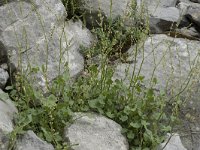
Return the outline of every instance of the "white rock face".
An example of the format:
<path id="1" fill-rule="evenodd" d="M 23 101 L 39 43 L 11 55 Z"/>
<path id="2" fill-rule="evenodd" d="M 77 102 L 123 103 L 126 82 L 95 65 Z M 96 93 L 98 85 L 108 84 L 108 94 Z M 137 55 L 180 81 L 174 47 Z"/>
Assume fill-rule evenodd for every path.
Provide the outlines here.
<path id="1" fill-rule="evenodd" d="M 15 150 L 54 150 L 54 147 L 50 144 L 42 140 L 38 137 L 36 135 L 33 131 L 30 130 L 26 132 L 22 137 L 17 140 Z"/>
<path id="2" fill-rule="evenodd" d="M 121 126 L 116 123 L 113 121 L 105 117 L 99 115 L 93 114 L 77 113 L 73 119 L 77 118 L 72 125 L 65 130 L 65 138 L 69 141 L 71 145 L 75 145 L 71 148 L 74 150 L 128 150 L 128 146 L 127 142 L 125 138 L 121 133 Z"/>
<path id="3" fill-rule="evenodd" d="M 158 150 L 187 150 L 183 145 L 181 141 L 180 136 L 177 134 L 168 134 L 168 137 L 165 142 L 160 145 L 160 149 L 159 147 Z"/>

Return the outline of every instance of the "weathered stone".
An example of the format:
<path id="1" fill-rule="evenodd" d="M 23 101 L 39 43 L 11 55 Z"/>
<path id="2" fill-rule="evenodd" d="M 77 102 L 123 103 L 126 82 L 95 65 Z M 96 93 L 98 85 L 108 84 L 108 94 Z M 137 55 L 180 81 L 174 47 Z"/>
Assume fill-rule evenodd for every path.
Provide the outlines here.
<path id="1" fill-rule="evenodd" d="M 180 136 L 177 134 L 168 134 L 168 137 L 165 142 L 160 145 L 160 149 L 159 147 L 158 150 L 187 150 L 183 145 L 181 141 Z"/>
<path id="2" fill-rule="evenodd" d="M 180 29 L 176 29 L 176 33 L 175 31 L 176 35 L 174 36 L 177 37 L 187 38 L 191 40 L 200 40 L 200 33 L 194 28 L 196 27 L 189 27 L 191 28 L 184 27 Z"/>
<path id="3" fill-rule="evenodd" d="M 200 26 L 200 7 L 195 7 L 197 8 L 192 7 L 188 7 L 187 11 L 185 15 L 191 22 L 192 23 L 197 26 L 197 28 L 199 31 L 200 33 L 200 28 L 199 30 Z"/>
<path id="4" fill-rule="evenodd" d="M 17 1 L 3 5 L 0 9 L 0 31 L 3 31 L 0 35 L 0 42 L 2 42 L 8 52 L 10 61 L 12 63 L 18 68 L 21 68 L 29 72 L 32 68 L 37 67 L 43 68 L 46 73 L 44 73 L 40 70 L 34 75 L 32 72 L 32 79 L 38 87 L 35 81 L 39 82 L 39 86 L 45 87 L 46 79 L 48 83 L 66 70 L 68 65 L 71 77 L 75 76 L 82 71 L 84 66 L 84 62 L 83 58 L 78 51 L 81 46 L 89 46 L 92 40 L 92 36 L 89 30 L 83 28 L 80 21 L 76 22 L 70 21 L 65 23 L 66 12 L 64 7 L 60 0 L 48 0 L 44 2 L 43 0 L 34 1 L 34 2 L 28 0 L 26 1 Z"/>
<path id="5" fill-rule="evenodd" d="M 9 76 L 8 72 L 1 68 L 0 69 L 0 89 L 3 89 L 5 86 L 9 77 Z"/>
<path id="6" fill-rule="evenodd" d="M 192 2 L 196 3 L 200 3 L 200 0 L 189 0 Z"/>
<path id="7" fill-rule="evenodd" d="M 4 63 L 0 65 L 0 69 L 1 68 L 5 70 L 8 71 L 8 65 L 5 63 Z"/>
<path id="8" fill-rule="evenodd" d="M 68 142 L 72 145 L 72 149 L 75 150 L 128 150 L 128 146 L 127 142 L 125 138 L 121 133 L 121 126 L 116 123 L 113 121 L 105 117 L 98 115 L 94 114 L 76 113 L 75 117 L 74 118 L 75 120 L 73 124 L 65 130 L 65 136 Z"/>
<path id="9" fill-rule="evenodd" d="M 139 7 L 143 5 L 145 6 L 154 7 L 155 10 L 157 7 L 175 7 L 177 2 L 177 0 L 150 0 L 146 1 L 142 0 L 137 0 L 137 4 Z"/>
<path id="10" fill-rule="evenodd" d="M 30 130 L 28 131 L 21 137 L 17 139 L 15 150 L 54 150 L 54 147 L 50 144 L 42 140 L 38 137 L 36 135 L 33 131 Z"/>
<path id="11" fill-rule="evenodd" d="M 150 13 L 149 23 L 150 27 L 150 32 L 153 33 L 162 33 L 166 31 L 174 30 L 176 27 L 177 23 L 178 23 L 180 18 L 180 14 L 178 9 L 174 7 L 166 7 L 168 8 L 162 7 L 158 7 Z"/>
<path id="12" fill-rule="evenodd" d="M 144 82 L 147 87 L 151 86 L 153 77 L 155 77 L 158 82 L 155 88 L 162 90 L 162 89 L 179 90 L 184 87 L 191 74 L 191 69 L 195 67 L 198 57 L 199 50 L 199 46 L 200 42 L 198 41 L 192 41 L 180 38 L 173 38 L 166 35 L 159 34 L 161 35 L 152 35 L 152 37 L 147 38 L 145 42 L 136 48 L 132 47 L 129 51 L 130 57 L 127 59 L 130 61 L 136 61 L 136 63 L 129 64 L 123 63 L 118 65 L 115 73 L 114 78 L 126 79 L 125 82 L 129 82 L 129 80 L 134 72 L 136 76 L 139 70 L 140 71 L 140 75 L 145 77 Z M 138 51 L 139 54 L 135 57 L 135 51 Z"/>
<path id="13" fill-rule="evenodd" d="M 100 0 L 102 1 L 96 0 L 80 0 L 79 4 L 81 9 L 85 12 L 85 18 L 87 23 L 89 27 L 93 27 L 98 26 L 99 22 L 100 24 L 101 19 L 104 19 L 104 21 L 109 21 L 107 20 L 111 18 L 114 20 L 119 17 L 124 18 L 131 9 L 130 8 L 131 0 L 116 0 L 112 1 L 108 0 Z M 101 15 L 101 16 L 99 15 L 100 13 Z M 101 18 L 102 17 L 104 18 Z"/>
<path id="14" fill-rule="evenodd" d="M 12 121 L 14 116 L 17 112 L 17 110 L 13 103 L 12 102 L 9 98 L 8 94 L 4 93 L 0 88 L 0 130 L 2 130 L 2 131 L 7 133 L 12 131 L 13 129 L 13 123 Z"/>
<path id="15" fill-rule="evenodd" d="M 180 11 L 181 15 L 181 22 L 184 27 L 188 27 L 192 25 L 190 24 L 197 25 L 197 31 L 199 27 L 198 26 L 199 22 L 198 19 L 199 15 L 198 14 L 200 11 L 200 4 L 191 2 L 192 1 L 186 0 L 180 0 L 177 5 L 177 7 Z"/>
<path id="16" fill-rule="evenodd" d="M 8 135 L 6 135 L 0 128 L 0 150 L 8 150 L 9 140 Z"/>
<path id="17" fill-rule="evenodd" d="M 150 32 L 153 33 L 162 33 L 166 31 L 173 30 L 179 22 L 180 18 L 180 13 L 178 9 L 178 8 L 175 7 L 177 0 L 173 0 L 167 1 L 168 0 L 159 1 L 155 0 L 145 1 L 137 0 L 138 8 L 139 10 L 143 8 L 144 10 L 143 14 L 145 11 L 146 13 L 146 15 L 149 16 L 149 22 Z"/>

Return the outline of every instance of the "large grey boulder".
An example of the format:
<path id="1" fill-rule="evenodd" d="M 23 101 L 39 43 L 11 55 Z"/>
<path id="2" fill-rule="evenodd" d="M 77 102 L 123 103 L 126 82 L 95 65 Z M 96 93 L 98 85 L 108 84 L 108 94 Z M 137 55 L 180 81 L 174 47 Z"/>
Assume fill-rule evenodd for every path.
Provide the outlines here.
<path id="1" fill-rule="evenodd" d="M 89 47 L 93 39 L 91 34 L 88 30 L 83 28 L 81 21 L 76 22 L 70 21 L 65 23 L 66 13 L 65 8 L 60 0 L 46 0 L 48 1 L 40 0 L 35 1 L 27 0 L 25 1 L 15 1 L 4 5 L 0 7 L 0 42 L 2 42 L 9 56 L 10 62 L 14 64 L 20 71 L 20 69 L 27 70 L 23 72 L 30 72 L 33 68 L 38 67 L 41 69 L 35 75 L 32 72 L 31 75 L 26 77 L 33 79 L 35 83 L 38 82 L 40 86 L 44 87 L 46 83 L 52 80 L 65 71 L 69 66 L 69 72 L 71 77 L 73 77 L 80 73 L 83 69 L 84 65 L 84 61 L 82 56 L 80 55 L 79 50 L 81 46 Z"/>
<path id="2" fill-rule="evenodd" d="M 29 130 L 30 131 L 27 131 L 24 135 L 17 139 L 16 145 L 15 146 L 15 150 L 54 150 L 54 147 L 50 144 L 42 140 L 38 137 L 36 135 L 33 131 Z"/>
<path id="3" fill-rule="evenodd" d="M 113 121 L 105 117 L 99 115 L 88 113 L 76 113 L 74 119 L 74 121 L 71 126 L 67 127 L 65 130 L 65 137 L 68 143 L 69 141 L 72 146 L 72 149 L 75 150 L 128 150 L 128 146 L 129 147 L 125 138 L 121 133 L 121 126 L 116 123 Z"/>
<path id="4" fill-rule="evenodd" d="M 123 82 L 129 83 L 134 72 L 136 76 L 139 72 L 141 76 L 145 76 L 144 83 L 146 87 L 152 86 L 153 82 L 153 78 L 156 78 L 158 83 L 155 87 L 160 90 L 165 90 L 163 89 L 172 90 L 176 90 L 180 91 L 185 86 L 187 82 L 190 78 L 196 66 L 198 59 L 198 54 L 200 50 L 199 46 L 200 42 L 198 41 L 191 41 L 186 39 L 178 38 L 173 38 L 163 34 L 158 35 L 153 35 L 149 37 L 140 45 L 136 47 L 132 47 L 129 51 L 129 55 L 128 60 L 134 62 L 130 64 L 126 63 L 122 63 L 116 66 L 116 70 L 114 76 L 114 80 L 115 78 L 122 79 L 126 80 Z M 138 54 L 135 58 L 135 53 L 137 50 Z"/>

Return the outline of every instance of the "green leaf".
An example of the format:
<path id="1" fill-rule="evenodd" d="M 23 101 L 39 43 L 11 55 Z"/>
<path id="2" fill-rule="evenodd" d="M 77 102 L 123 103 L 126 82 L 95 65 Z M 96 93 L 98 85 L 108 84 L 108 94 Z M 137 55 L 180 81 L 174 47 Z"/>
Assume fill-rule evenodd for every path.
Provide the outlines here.
<path id="1" fill-rule="evenodd" d="M 97 108 L 96 103 L 97 105 L 97 101 L 95 100 L 90 100 L 88 103 L 91 108 Z"/>
<path id="2" fill-rule="evenodd" d="M 106 112 L 106 115 L 110 118 L 114 118 L 115 117 L 114 114 L 113 114 L 110 112 Z"/>
<path id="3" fill-rule="evenodd" d="M 154 82 L 152 83 L 157 84 L 157 80 L 154 76 L 153 81 Z"/>
<path id="4" fill-rule="evenodd" d="M 43 132 L 43 134 L 47 142 L 52 142 L 53 140 L 53 136 L 52 138 L 53 134 L 52 136 L 51 132 L 47 131 L 46 128 L 42 127 L 41 128 Z"/>
<path id="5" fill-rule="evenodd" d="M 168 132 L 172 130 L 172 127 L 170 126 L 163 126 L 162 131 Z"/>
<path id="6" fill-rule="evenodd" d="M 13 86 L 8 86 L 4 89 L 9 90 L 13 90 Z"/>
<path id="7" fill-rule="evenodd" d="M 139 123 L 135 123 L 131 122 L 130 125 L 132 127 L 137 129 L 141 127 L 141 124 Z"/>
<path id="8" fill-rule="evenodd" d="M 9 98 L 9 95 L 6 93 L 2 92 L 1 94 L 0 92 L 0 98 L 1 100 L 6 102 Z"/>
<path id="9" fill-rule="evenodd" d="M 151 124 L 146 121 L 147 120 L 142 120 L 141 123 L 145 128 L 149 125 Z"/>
<path id="10" fill-rule="evenodd" d="M 123 123 L 124 122 L 128 120 L 128 116 L 124 115 L 120 117 L 120 119 Z"/>
<path id="11" fill-rule="evenodd" d="M 128 131 L 127 138 L 131 140 L 134 139 L 135 136 L 133 132 L 131 130 L 129 133 Z"/>
<path id="12" fill-rule="evenodd" d="M 42 102 L 43 106 L 51 109 L 52 108 L 56 106 L 58 104 L 56 104 L 58 100 L 57 99 L 54 95 L 51 94 L 50 96 L 45 99 L 42 100 Z"/>

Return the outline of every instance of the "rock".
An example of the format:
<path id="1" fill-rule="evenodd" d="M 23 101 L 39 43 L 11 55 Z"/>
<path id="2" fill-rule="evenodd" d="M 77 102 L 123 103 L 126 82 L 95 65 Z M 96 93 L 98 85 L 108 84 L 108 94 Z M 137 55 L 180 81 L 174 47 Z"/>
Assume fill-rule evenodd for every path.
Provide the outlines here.
<path id="1" fill-rule="evenodd" d="M 9 98 L 8 94 L 4 93 L 0 88 L 0 115 L 1 113 L 0 118 L 0 130 L 1 130 L 6 133 L 11 132 L 13 129 L 13 124 L 12 119 L 13 121 L 14 116 L 17 112 L 17 110 L 13 103 L 12 102 Z"/>
<path id="2" fill-rule="evenodd" d="M 137 3 L 138 7 L 141 7 L 142 5 L 146 7 L 148 6 L 150 8 L 151 6 L 152 11 L 154 8 L 154 10 L 159 7 L 175 7 L 177 2 L 177 0 L 161 0 L 163 1 L 159 0 L 161 1 L 155 0 L 151 0 L 145 1 L 141 0 L 137 0 Z"/>
<path id="3" fill-rule="evenodd" d="M 102 18 L 101 17 L 104 17 L 104 21 L 109 21 L 107 20 L 111 18 L 114 20 L 119 17 L 124 18 L 131 9 L 130 8 L 131 0 L 118 0 L 112 1 L 104 0 L 98 1 L 100 0 L 80 0 L 80 4 L 79 4 L 81 9 L 85 14 L 85 18 L 87 23 L 89 27 L 90 28 L 98 26 L 98 22 L 99 24 Z M 103 15 L 100 17 L 99 14 Z"/>
<path id="4" fill-rule="evenodd" d="M 181 21 L 183 25 L 184 23 L 184 27 L 188 27 L 192 25 L 191 24 L 198 26 L 195 28 L 198 30 L 199 23 L 198 19 L 200 10 L 200 4 L 191 2 L 188 0 L 180 0 L 177 5 L 177 8 L 180 10 L 182 18 Z"/>
<path id="5" fill-rule="evenodd" d="M 6 135 L 0 128 L 0 150 L 8 150 L 9 140 L 8 135 Z"/>
<path id="6" fill-rule="evenodd" d="M 33 131 L 30 130 L 28 131 L 21 137 L 17 139 L 15 150 L 54 150 L 54 147 L 50 144 L 42 140 L 38 137 L 36 135 Z"/>
<path id="7" fill-rule="evenodd" d="M 2 32 L 0 35 L 0 42 L 2 42 L 10 57 L 10 62 L 16 66 L 20 70 L 21 68 L 30 72 L 34 68 L 40 67 L 40 69 L 36 74 L 32 73 L 32 77 L 28 76 L 30 79 L 30 81 L 34 81 L 36 86 L 41 86 L 45 90 L 46 83 L 51 81 L 64 72 L 69 66 L 69 71 L 71 78 L 77 75 L 84 69 L 84 61 L 82 56 L 79 52 L 80 46 L 89 46 L 92 40 L 92 36 L 89 30 L 85 29 L 80 21 L 74 22 L 73 21 L 65 22 L 66 14 L 65 8 L 60 0 L 48 0 L 44 2 L 43 0 L 38 0 L 33 2 L 28 0 L 29 1 L 17 1 L 3 5 L 0 9 L 0 29 Z M 47 73 L 42 72 L 44 71 Z"/>
<path id="8" fill-rule="evenodd" d="M 200 3 L 200 0 L 189 0 L 192 2 L 196 3 Z"/>
<path id="9" fill-rule="evenodd" d="M 176 29 L 176 32 L 177 36 L 175 35 L 177 37 L 181 37 L 181 35 L 184 39 L 184 37 L 189 39 L 192 40 L 200 40 L 200 33 L 194 28 L 196 27 L 189 27 L 191 28 L 184 27 L 180 29 Z"/>
<path id="10" fill-rule="evenodd" d="M 171 134 L 173 135 L 169 134 L 168 133 L 168 137 L 165 142 L 160 145 L 160 149 L 159 147 L 158 150 L 187 150 L 183 145 L 181 141 L 180 136 L 177 134 Z"/>
<path id="11" fill-rule="evenodd" d="M 8 71 L 8 65 L 5 63 L 4 63 L 0 65 L 0 69 L 1 68 L 5 70 Z"/>
<path id="12" fill-rule="evenodd" d="M 178 9 L 174 7 L 170 7 L 164 8 L 166 7 L 158 7 L 157 9 L 153 10 L 151 10 L 149 21 L 150 28 L 150 32 L 153 33 L 162 33 L 166 31 L 170 31 L 175 29 L 177 24 L 178 24 L 180 17 L 180 13 Z"/>
<path id="13" fill-rule="evenodd" d="M 151 79 L 156 78 L 158 83 L 154 88 L 161 90 L 168 89 L 177 91 L 176 90 L 180 91 L 184 86 L 188 80 L 198 60 L 199 45 L 200 43 L 199 41 L 191 41 L 186 39 L 178 38 L 173 38 L 166 35 L 161 34 L 159 35 L 153 35 L 145 40 L 140 47 L 138 44 L 137 50 L 139 54 L 135 58 L 135 54 L 136 48 L 132 47 L 129 51 L 129 56 L 128 61 L 134 61 L 135 63 L 128 64 L 126 63 L 122 63 L 117 66 L 113 79 L 127 79 L 124 81 L 127 85 L 134 71 L 135 75 L 140 71 L 140 76 L 145 76 L 144 83 L 146 87 L 151 87 L 153 83 Z"/>
<path id="14" fill-rule="evenodd" d="M 125 138 L 121 133 L 121 126 L 116 123 L 113 121 L 105 117 L 98 115 L 94 114 L 76 113 L 74 119 L 75 119 L 73 124 L 67 128 L 65 130 L 65 137 L 68 142 L 72 145 L 75 145 L 71 148 L 74 150 L 128 150 L 128 146 L 129 147 Z"/>
<path id="15" fill-rule="evenodd" d="M 0 89 L 3 89 L 5 86 L 9 77 L 9 76 L 8 72 L 1 68 L 0 69 Z"/>
<path id="16" fill-rule="evenodd" d="M 145 8 L 147 15 L 149 19 L 149 25 L 151 34 L 152 33 L 162 33 L 166 31 L 169 31 L 175 28 L 177 24 L 179 24 L 180 17 L 180 13 L 178 9 L 175 6 L 177 2 L 177 0 L 172 0 L 168 1 L 168 0 L 159 1 L 155 0 L 145 1 L 137 0 L 138 8 L 139 9 Z"/>
<path id="17" fill-rule="evenodd" d="M 197 8 L 192 7 L 188 7 L 187 11 L 185 15 L 191 22 L 192 23 L 197 26 L 197 28 L 199 31 L 200 33 L 200 28 L 199 30 L 200 26 L 200 7 L 195 7 Z"/>

